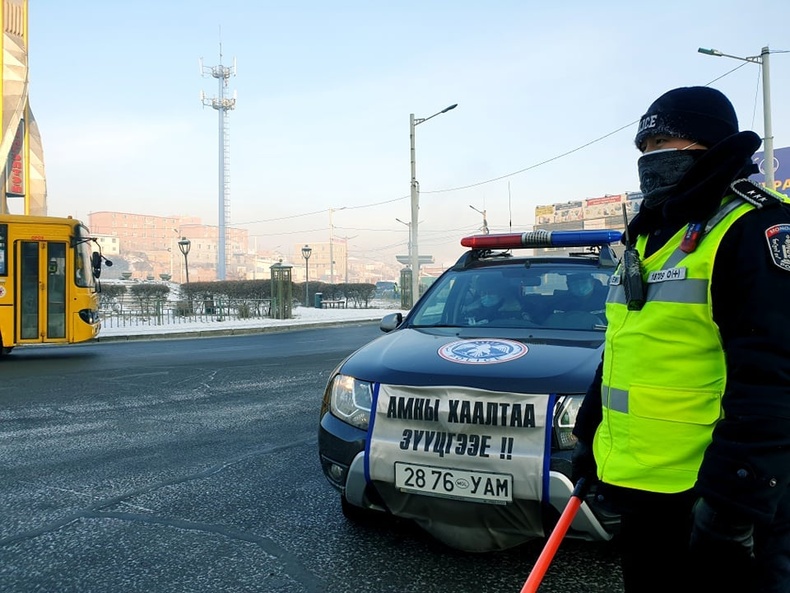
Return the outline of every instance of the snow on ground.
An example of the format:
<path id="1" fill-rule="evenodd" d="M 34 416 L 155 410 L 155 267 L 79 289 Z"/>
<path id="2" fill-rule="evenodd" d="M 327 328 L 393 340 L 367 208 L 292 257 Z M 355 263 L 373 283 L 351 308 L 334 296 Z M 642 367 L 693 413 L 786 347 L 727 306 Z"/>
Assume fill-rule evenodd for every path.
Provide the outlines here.
<path id="1" fill-rule="evenodd" d="M 227 319 L 220 321 L 210 318 L 203 320 L 158 324 L 155 319 L 136 319 L 132 322 L 118 327 L 103 326 L 99 334 L 99 339 L 115 337 L 190 333 L 217 332 L 263 328 L 272 328 L 360 321 L 378 321 L 387 314 L 402 312 L 405 317 L 407 312 L 396 309 L 374 309 L 336 308 L 322 309 L 297 307 L 292 310 L 293 319 L 275 319 L 267 318 L 245 319 Z"/>

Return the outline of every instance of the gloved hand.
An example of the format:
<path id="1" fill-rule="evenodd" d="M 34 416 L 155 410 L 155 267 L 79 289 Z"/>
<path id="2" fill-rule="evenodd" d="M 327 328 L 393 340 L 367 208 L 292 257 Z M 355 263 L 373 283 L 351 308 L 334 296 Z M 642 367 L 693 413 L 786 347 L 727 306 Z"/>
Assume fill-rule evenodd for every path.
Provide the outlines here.
<path id="1" fill-rule="evenodd" d="M 577 441 L 571 456 L 571 461 L 572 465 L 571 472 L 571 480 L 575 485 L 580 478 L 585 478 L 589 484 L 593 483 L 597 481 L 597 467 L 591 446 L 582 441 Z"/>
<path id="2" fill-rule="evenodd" d="M 736 513 L 721 512 L 714 509 L 708 502 L 701 498 L 697 502 L 693 509 L 693 525 L 690 540 L 690 549 L 692 553 L 715 554 L 724 553 L 727 557 L 753 559 L 754 539 L 753 541 L 754 523 L 747 518 Z M 720 557 L 720 561 L 725 559 Z"/>
<path id="3" fill-rule="evenodd" d="M 731 512 L 720 512 L 711 507 L 709 503 L 703 499 L 699 499 L 693 509 L 693 523 L 689 547 L 689 562 L 693 569 L 688 576 L 689 590 L 702 591 L 750 591 L 753 584 L 754 557 L 753 550 L 754 545 L 753 538 L 754 524 L 745 517 Z"/>

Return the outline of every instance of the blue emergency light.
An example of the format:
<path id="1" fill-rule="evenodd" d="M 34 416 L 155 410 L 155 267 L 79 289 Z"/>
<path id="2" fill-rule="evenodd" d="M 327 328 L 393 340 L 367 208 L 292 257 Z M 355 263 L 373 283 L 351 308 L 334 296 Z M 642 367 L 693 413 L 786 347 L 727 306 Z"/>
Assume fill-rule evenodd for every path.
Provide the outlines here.
<path id="1" fill-rule="evenodd" d="M 521 233 L 516 233 L 477 235 L 461 238 L 461 245 L 475 249 L 505 249 L 528 248 L 569 247 L 580 247 L 608 245 L 620 241 L 622 236 L 620 231 L 608 229 L 594 230 L 557 231 L 540 230 Z"/>

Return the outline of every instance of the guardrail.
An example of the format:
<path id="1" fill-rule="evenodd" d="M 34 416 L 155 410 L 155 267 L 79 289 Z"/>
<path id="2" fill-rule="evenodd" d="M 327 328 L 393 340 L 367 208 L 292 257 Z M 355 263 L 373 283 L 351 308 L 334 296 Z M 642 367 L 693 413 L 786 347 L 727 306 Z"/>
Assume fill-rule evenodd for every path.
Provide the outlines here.
<path id="1" fill-rule="evenodd" d="M 106 328 L 150 326 L 207 323 L 228 320 L 241 320 L 269 318 L 271 311 L 271 299 L 262 300 L 224 301 L 179 302 L 148 303 L 146 307 L 124 308 L 118 303 L 111 303 L 100 308 L 102 326 Z"/>

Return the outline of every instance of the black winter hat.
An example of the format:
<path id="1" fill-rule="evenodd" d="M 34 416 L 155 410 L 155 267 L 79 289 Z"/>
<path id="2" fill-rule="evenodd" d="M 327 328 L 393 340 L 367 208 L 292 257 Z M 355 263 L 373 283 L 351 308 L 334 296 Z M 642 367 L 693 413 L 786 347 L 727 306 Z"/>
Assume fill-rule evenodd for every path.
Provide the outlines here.
<path id="1" fill-rule="evenodd" d="M 649 137 L 661 134 L 695 141 L 709 149 L 724 139 L 738 132 L 738 123 L 735 111 L 730 101 L 720 91 L 707 87 L 696 86 L 678 88 L 667 92 L 654 101 L 640 121 L 635 140 L 637 148 Z"/>

